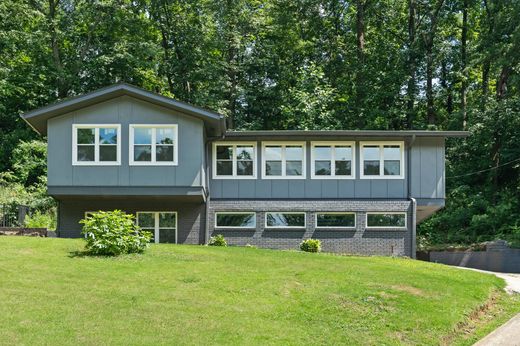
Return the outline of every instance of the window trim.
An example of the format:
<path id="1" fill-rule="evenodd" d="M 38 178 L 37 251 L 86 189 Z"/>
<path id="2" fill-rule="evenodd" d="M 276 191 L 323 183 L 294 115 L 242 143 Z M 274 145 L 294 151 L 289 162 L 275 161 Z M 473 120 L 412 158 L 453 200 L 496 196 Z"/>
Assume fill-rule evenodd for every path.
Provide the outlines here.
<path id="1" fill-rule="evenodd" d="M 72 126 L 72 166 L 121 166 L 121 124 L 82 124 L 74 123 Z M 99 128 L 115 128 L 117 131 L 116 155 L 117 161 L 99 161 L 100 142 L 99 139 Z M 90 129 L 95 128 L 94 139 L 94 161 L 78 161 L 77 158 L 78 138 L 77 133 L 78 129 L 86 129 L 84 128 Z"/>
<path id="2" fill-rule="evenodd" d="M 138 217 L 139 213 L 150 213 L 154 214 L 154 242 L 155 244 L 159 244 L 160 233 L 159 222 L 158 214 L 163 213 L 171 213 L 175 214 L 175 244 L 178 244 L 178 212 L 176 211 L 136 211 L 135 214 L 135 221 L 136 225 L 139 225 L 138 221 Z"/>
<path id="3" fill-rule="evenodd" d="M 213 142 L 212 151 L 212 175 L 213 179 L 257 179 L 257 142 Z M 247 176 L 237 175 L 237 166 L 236 147 L 239 146 L 253 146 L 253 175 Z M 232 175 L 217 175 L 217 146 L 233 146 L 232 171 Z"/>
<path id="4" fill-rule="evenodd" d="M 179 143 L 178 130 L 178 124 L 129 124 L 129 166 L 177 166 L 178 164 Z M 174 160 L 170 162 L 171 161 L 156 161 L 156 133 L 158 128 L 173 128 L 174 132 Z M 151 149 L 151 161 L 134 161 L 134 128 L 152 128 Z"/>
<path id="5" fill-rule="evenodd" d="M 307 212 L 296 212 L 276 211 L 266 211 L 264 214 L 264 228 L 267 229 L 306 229 L 307 225 Z M 268 226 L 267 219 L 267 215 L 269 214 L 303 214 L 304 216 L 304 225 L 302 226 Z"/>
<path id="6" fill-rule="evenodd" d="M 357 216 L 356 212 L 340 212 L 319 211 L 314 213 L 315 222 L 314 223 L 315 229 L 356 229 L 357 225 Z M 323 214 L 344 215 L 354 215 L 354 226 L 318 226 L 318 214 Z"/>
<path id="7" fill-rule="evenodd" d="M 360 159 L 360 179 L 404 179 L 405 169 L 404 141 L 363 141 L 359 143 Z M 400 147 L 400 175 L 384 175 L 384 151 L 383 149 L 385 145 L 395 145 Z M 379 157 L 380 169 L 379 175 L 364 175 L 364 157 L 363 150 L 364 146 L 372 146 L 378 145 L 380 149 Z"/>
<path id="8" fill-rule="evenodd" d="M 356 148 L 355 141 L 311 141 L 311 179 L 356 179 L 356 163 L 355 156 Z M 337 146 L 350 146 L 352 151 L 351 168 L 351 175 L 346 176 L 340 175 L 336 175 L 335 170 L 335 150 L 332 150 L 331 155 L 331 175 L 329 176 L 315 175 L 315 159 L 314 148 L 317 146 L 329 146 L 333 149 Z"/>
<path id="9" fill-rule="evenodd" d="M 214 229 L 256 229 L 257 225 L 257 213 L 253 211 L 235 211 L 237 212 L 229 211 L 216 211 L 214 214 Z M 249 214 L 253 214 L 254 216 L 254 226 L 218 226 L 217 223 L 217 214 L 228 214 L 226 215 L 234 214 L 238 214 L 242 215 Z"/>
<path id="10" fill-rule="evenodd" d="M 365 228 L 368 229 L 393 229 L 406 230 L 408 227 L 408 214 L 407 212 L 391 211 L 393 212 L 385 211 L 373 211 L 371 212 L 366 212 L 365 215 Z M 405 225 L 403 226 L 369 226 L 368 223 L 368 215 L 373 215 L 376 214 L 400 214 L 405 216 L 404 221 L 405 219 Z"/>
<path id="11" fill-rule="evenodd" d="M 262 156 L 261 175 L 262 179 L 306 179 L 306 173 L 307 169 L 306 160 L 306 151 L 307 143 L 299 141 L 262 141 Z M 286 168 L 285 147 L 288 146 L 301 146 L 303 150 L 302 165 L 302 176 L 286 176 Z M 271 176 L 266 174 L 266 161 L 265 148 L 268 146 L 279 146 L 283 147 L 281 160 L 282 162 L 282 175 L 278 176 Z"/>

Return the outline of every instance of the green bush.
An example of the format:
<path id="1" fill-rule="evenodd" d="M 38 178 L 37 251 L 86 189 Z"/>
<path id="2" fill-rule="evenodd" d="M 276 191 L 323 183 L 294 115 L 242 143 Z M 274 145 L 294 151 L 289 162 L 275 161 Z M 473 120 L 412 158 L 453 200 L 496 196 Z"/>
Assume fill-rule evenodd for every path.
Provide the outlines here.
<path id="1" fill-rule="evenodd" d="M 82 234 L 85 236 L 87 253 L 94 255 L 103 255 L 114 256 L 122 254 L 135 253 L 141 253 L 147 248 L 152 237 L 151 232 L 143 231 L 134 223 L 134 216 L 125 213 L 119 210 L 107 212 L 100 211 L 93 213 L 79 222 L 83 225 Z"/>
<path id="2" fill-rule="evenodd" d="M 227 242 L 222 234 L 218 234 L 217 236 L 211 237 L 208 243 L 209 246 L 227 246 Z"/>
<path id="3" fill-rule="evenodd" d="M 303 251 L 308 252 L 312 252 L 316 253 L 321 251 L 321 241 L 317 239 L 309 239 L 302 241 L 300 244 L 300 249 Z"/>
<path id="4" fill-rule="evenodd" d="M 39 211 L 35 211 L 32 215 L 26 215 L 24 222 L 24 226 L 28 228 L 46 228 L 52 230 L 56 228 L 56 222 L 55 215 L 50 213 L 43 213 Z"/>

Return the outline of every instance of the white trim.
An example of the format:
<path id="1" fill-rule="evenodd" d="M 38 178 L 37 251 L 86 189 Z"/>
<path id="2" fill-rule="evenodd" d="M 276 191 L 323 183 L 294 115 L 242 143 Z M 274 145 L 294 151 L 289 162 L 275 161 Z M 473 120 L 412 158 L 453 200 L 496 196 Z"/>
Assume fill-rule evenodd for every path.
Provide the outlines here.
<path id="1" fill-rule="evenodd" d="M 356 164 L 355 155 L 356 147 L 354 141 L 312 141 L 311 144 L 311 179 L 355 179 L 356 175 Z M 327 146 L 331 147 L 331 175 L 315 175 L 315 159 L 314 148 L 317 146 Z M 334 150 L 336 146 L 350 146 L 352 155 L 351 164 L 351 175 L 336 175 L 335 170 L 335 150 Z"/>
<path id="2" fill-rule="evenodd" d="M 257 179 L 257 142 L 213 142 L 212 149 L 212 175 L 213 179 Z M 237 175 L 237 156 L 236 148 L 242 146 L 253 146 L 253 175 L 247 176 Z M 229 146 L 233 147 L 232 168 L 232 175 L 217 175 L 217 146 Z"/>
<path id="3" fill-rule="evenodd" d="M 176 211 L 136 211 L 136 217 L 135 221 L 137 225 L 139 225 L 139 221 L 138 223 L 140 213 L 147 213 L 154 214 L 154 243 L 158 244 L 159 242 L 160 229 L 171 229 L 171 227 L 159 227 L 159 214 L 162 213 L 166 213 L 175 214 L 175 244 L 179 243 L 178 242 L 178 212 Z"/>
<path id="4" fill-rule="evenodd" d="M 360 179 L 404 179 L 405 166 L 404 159 L 404 141 L 362 141 L 359 146 L 360 150 Z M 384 151 L 383 149 L 385 145 L 394 145 L 400 147 L 400 175 L 384 175 Z M 379 146 L 380 153 L 379 162 L 379 168 L 380 170 L 379 175 L 364 175 L 364 159 L 363 150 L 364 146 Z"/>
<path id="5" fill-rule="evenodd" d="M 357 214 L 354 212 L 315 212 L 314 217 L 315 215 L 315 229 L 355 229 L 357 225 Z M 354 215 L 354 226 L 318 226 L 317 222 L 318 220 L 317 215 L 319 214 L 323 214 L 344 215 Z"/>
<path id="6" fill-rule="evenodd" d="M 72 124 L 72 166 L 117 166 L 121 165 L 121 124 Z M 99 150 L 100 146 L 99 139 L 99 129 L 101 128 L 116 129 L 117 133 L 116 154 L 116 161 L 99 161 Z M 94 146 L 94 161 L 77 161 L 77 149 L 78 145 L 77 140 L 77 130 L 85 128 L 90 129 L 94 129 L 94 134 L 95 140 L 94 144 L 89 144 Z"/>
<path id="7" fill-rule="evenodd" d="M 256 212 L 240 211 L 233 212 L 231 211 L 223 211 L 219 212 L 215 212 L 214 215 L 214 228 L 217 229 L 256 229 L 257 220 L 256 219 Z M 254 225 L 252 226 L 218 226 L 217 223 L 217 215 L 219 214 L 235 215 L 237 214 L 242 215 L 249 214 L 253 214 L 254 216 Z"/>
<path id="8" fill-rule="evenodd" d="M 375 211 L 373 212 L 366 212 L 365 217 L 365 228 L 370 229 L 407 229 L 408 224 L 407 219 L 407 212 L 395 212 L 379 211 Z M 404 215 L 405 225 L 403 226 L 368 226 L 368 216 L 370 214 L 372 215 L 377 214 L 389 214 L 398 215 L 396 214 Z"/>
<path id="9" fill-rule="evenodd" d="M 264 213 L 264 228 L 269 229 L 305 229 L 307 225 L 307 213 L 305 212 L 295 212 L 275 211 L 268 211 Z M 304 225 L 302 226 L 268 226 L 267 221 L 267 214 L 303 214 L 304 216 Z"/>
<path id="10" fill-rule="evenodd" d="M 306 142 L 279 141 L 266 141 L 262 143 L 262 160 L 261 175 L 262 179 L 306 179 L 306 169 L 307 171 L 306 162 Z M 287 176 L 286 173 L 286 157 L 285 159 L 286 152 L 285 148 L 288 146 L 301 146 L 303 151 L 302 154 L 302 175 L 298 176 Z M 279 146 L 282 148 L 281 155 L 281 173 L 283 173 L 279 176 L 272 176 L 266 174 L 266 167 L 265 150 L 266 146 Z"/>
<path id="11" fill-rule="evenodd" d="M 178 124 L 129 124 L 129 166 L 178 166 L 178 152 L 179 154 L 178 145 L 179 141 L 178 134 Z M 174 157 L 173 161 L 156 161 L 156 130 L 160 128 L 173 128 L 174 134 L 173 144 L 174 150 Z M 151 148 L 151 161 L 134 161 L 134 128 L 148 128 L 152 129 Z"/>

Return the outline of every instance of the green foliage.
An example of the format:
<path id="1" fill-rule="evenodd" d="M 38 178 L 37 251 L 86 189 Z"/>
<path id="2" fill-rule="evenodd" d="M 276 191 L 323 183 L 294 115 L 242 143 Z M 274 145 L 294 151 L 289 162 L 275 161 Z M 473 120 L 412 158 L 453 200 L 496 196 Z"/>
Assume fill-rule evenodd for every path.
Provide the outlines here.
<path id="1" fill-rule="evenodd" d="M 209 246 L 222 246 L 226 247 L 227 246 L 227 242 L 222 234 L 218 234 L 218 235 L 211 237 L 208 243 Z"/>
<path id="2" fill-rule="evenodd" d="M 300 250 L 307 252 L 318 253 L 316 252 L 321 252 L 321 241 L 317 239 L 305 239 L 307 240 L 303 240 L 300 244 Z"/>
<path id="3" fill-rule="evenodd" d="M 46 228 L 50 230 L 56 229 L 56 215 L 53 213 L 41 213 L 40 211 L 36 211 L 31 215 L 27 215 L 24 221 L 24 226 L 30 228 Z"/>
<path id="4" fill-rule="evenodd" d="M 85 237 L 86 243 L 86 250 L 89 254 L 96 255 L 100 255 L 115 256 L 123 254 L 136 253 L 142 253 L 147 248 L 152 237 L 151 233 L 140 229 L 135 223 L 134 216 L 118 210 L 108 212 L 100 211 L 92 214 L 79 222 L 83 225 L 82 233 Z"/>

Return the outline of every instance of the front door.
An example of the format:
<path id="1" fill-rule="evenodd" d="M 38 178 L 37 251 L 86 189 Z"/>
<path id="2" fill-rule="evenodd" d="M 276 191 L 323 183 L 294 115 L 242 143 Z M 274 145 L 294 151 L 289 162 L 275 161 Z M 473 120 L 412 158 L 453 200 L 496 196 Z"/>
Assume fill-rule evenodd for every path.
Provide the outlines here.
<path id="1" fill-rule="evenodd" d="M 152 233 L 152 242 L 157 243 L 177 243 L 177 212 L 137 212 L 137 224 L 144 230 L 146 230 Z"/>

